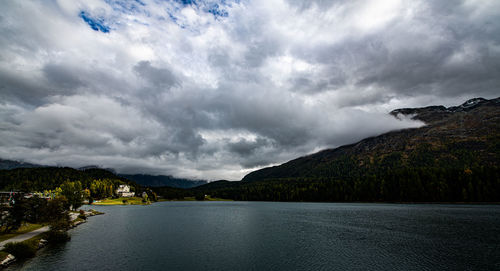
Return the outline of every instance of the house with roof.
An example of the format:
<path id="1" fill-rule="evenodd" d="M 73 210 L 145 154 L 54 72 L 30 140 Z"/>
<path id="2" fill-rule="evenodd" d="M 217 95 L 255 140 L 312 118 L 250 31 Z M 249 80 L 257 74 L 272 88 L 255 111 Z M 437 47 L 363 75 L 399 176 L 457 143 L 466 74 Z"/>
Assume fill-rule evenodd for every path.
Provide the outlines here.
<path id="1" fill-rule="evenodd" d="M 130 186 L 128 185 L 119 185 L 119 187 L 115 190 L 116 194 L 120 197 L 133 197 L 135 194 L 135 192 L 131 192 L 130 190 Z"/>

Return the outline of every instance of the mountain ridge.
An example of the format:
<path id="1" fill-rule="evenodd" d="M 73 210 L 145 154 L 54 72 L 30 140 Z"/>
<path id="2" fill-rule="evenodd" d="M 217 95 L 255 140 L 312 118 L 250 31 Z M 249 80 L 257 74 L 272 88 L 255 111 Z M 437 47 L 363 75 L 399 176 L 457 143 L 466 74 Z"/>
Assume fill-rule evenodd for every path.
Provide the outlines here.
<path id="1" fill-rule="evenodd" d="M 427 149 L 436 150 L 450 144 L 468 145 L 460 147 L 472 150 L 476 147 L 480 150 L 484 149 L 480 145 L 488 144 L 489 137 L 495 137 L 498 141 L 500 122 L 500 98 L 488 100 L 481 98 L 476 98 L 466 101 L 463 105 L 453 107 L 433 106 L 418 108 L 406 108 L 393 110 L 390 114 L 396 117 L 401 114 L 410 115 L 413 119 L 423 121 L 427 124 L 419 128 L 411 128 L 393 131 L 380 135 L 367 138 L 355 143 L 341 146 L 337 148 L 323 150 L 316 153 L 294 159 L 278 166 L 264 168 L 247 174 L 241 181 L 251 181 L 274 178 L 307 177 L 321 176 L 320 171 L 311 169 L 307 172 L 297 172 L 297 168 L 313 163 L 320 163 L 347 155 L 356 159 L 359 167 L 364 167 L 368 164 L 373 164 L 373 158 L 385 159 L 383 157 L 400 151 L 405 156 L 409 156 L 419 149 Z M 497 164 L 498 154 L 479 150 L 481 159 L 492 166 Z M 467 162 L 461 163 L 458 157 L 454 166 L 467 164 Z M 346 177 L 346 173 L 331 176 L 334 177 Z M 449 157 L 446 161 L 453 162 L 454 158 Z M 405 164 L 414 161 L 410 159 Z M 424 165 L 429 166 L 429 161 Z M 499 146 L 489 146 L 495 148 Z"/>
<path id="2" fill-rule="evenodd" d="M 500 159 L 500 98 L 488 100 L 476 98 L 454 107 L 435 106 L 398 109 L 391 112 L 394 117 L 404 117 L 422 121 L 426 124 L 422 127 L 402 129 L 363 139 L 355 143 L 332 149 L 327 149 L 291 160 L 278 166 L 265 168 L 249 173 L 239 182 L 222 182 L 195 187 L 194 191 L 216 197 L 240 200 L 279 201 L 377 202 L 497 202 L 500 194 L 500 169 L 498 163 Z"/>
<path id="3" fill-rule="evenodd" d="M 7 170 L 19 168 L 32 168 L 47 167 L 49 166 L 35 164 L 29 163 L 26 162 L 13 160 L 3 159 L 0 158 L 0 170 Z"/>

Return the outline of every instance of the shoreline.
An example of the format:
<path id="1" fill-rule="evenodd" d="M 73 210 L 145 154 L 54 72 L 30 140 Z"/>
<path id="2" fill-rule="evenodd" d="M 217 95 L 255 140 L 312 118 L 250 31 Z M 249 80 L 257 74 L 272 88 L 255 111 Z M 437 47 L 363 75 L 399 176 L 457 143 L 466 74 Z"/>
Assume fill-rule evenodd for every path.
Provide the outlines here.
<path id="1" fill-rule="evenodd" d="M 259 200 L 238 200 L 218 198 L 207 198 L 203 200 L 197 200 L 192 197 L 187 197 L 184 199 L 167 199 L 161 198 L 156 201 L 152 201 L 148 204 L 135 204 L 127 203 L 129 204 L 118 203 L 96 204 L 88 204 L 88 206 L 96 205 L 97 206 L 127 205 L 150 205 L 155 203 L 164 202 L 190 202 L 194 201 L 201 202 L 213 202 L 217 201 L 224 202 L 260 202 L 301 203 L 339 203 L 346 204 L 350 203 L 363 204 L 412 204 L 417 205 L 422 204 L 436 205 L 440 204 L 445 205 L 500 205 L 500 202 L 450 202 L 414 201 L 407 202 L 397 201 L 281 201 Z"/>
<path id="2" fill-rule="evenodd" d="M 143 202 L 143 199 L 139 197 L 121 197 L 117 198 L 108 198 L 100 200 L 95 201 L 90 204 L 87 205 L 91 206 L 93 205 L 97 206 L 101 206 L 120 205 L 149 205 L 153 203 L 154 202 L 149 201 Z"/>
<path id="3" fill-rule="evenodd" d="M 449 205 L 500 205 L 500 202 L 402 202 L 380 201 L 280 201 L 258 200 L 238 200 L 228 199 L 206 200 L 192 200 L 188 199 L 183 200 L 175 199 L 170 200 L 168 199 L 162 199 L 157 202 L 181 202 L 190 201 L 207 202 L 212 201 L 243 202 L 254 202 L 287 203 L 337 203 L 346 204 L 350 203 L 363 204 L 414 204 L 416 205 L 421 204 L 438 205 L 436 204 Z"/>
<path id="4" fill-rule="evenodd" d="M 133 197 L 128 198 L 122 197 L 121 198 L 109 199 L 111 198 L 96 201 L 91 204 L 85 204 L 91 206 L 107 206 L 122 205 L 120 206 L 129 205 L 149 205 L 160 202 L 183 201 L 235 201 L 231 199 L 214 198 L 207 197 L 203 200 L 196 200 L 195 197 L 186 197 L 183 199 L 168 199 L 160 198 L 156 201 L 151 201 L 143 202 L 142 199 L 143 198 Z"/>
<path id="5" fill-rule="evenodd" d="M 68 231 L 75 228 L 80 225 L 87 222 L 87 219 L 92 216 L 102 215 L 105 213 L 91 209 L 83 212 L 84 217 L 85 215 L 85 219 L 81 218 L 79 212 L 70 212 L 71 222 L 70 220 L 71 225 Z M 26 240 L 19 242 L 14 242 L 14 243 L 37 242 L 37 246 L 36 249 L 37 251 L 49 245 L 49 243 L 44 237 L 45 232 L 40 232 L 40 233 Z M 0 253 L 5 254 L 0 261 L 0 269 L 3 269 L 7 267 L 18 260 L 15 256 L 1 249 Z M 36 257 L 36 254 L 33 256 Z M 24 260 L 26 259 L 21 259 Z"/>
<path id="6" fill-rule="evenodd" d="M 203 200 L 206 201 L 221 201 L 244 202 L 259 202 L 292 203 L 339 203 L 346 204 L 350 203 L 365 204 L 416 204 L 414 205 L 423 204 L 427 204 L 458 205 L 500 205 L 500 202 L 404 202 L 382 201 L 280 201 L 258 200 L 240 200 L 224 199 L 219 200 Z M 161 200 L 164 201 L 197 201 L 195 200 Z M 204 202 L 201 199 L 200 202 Z"/>

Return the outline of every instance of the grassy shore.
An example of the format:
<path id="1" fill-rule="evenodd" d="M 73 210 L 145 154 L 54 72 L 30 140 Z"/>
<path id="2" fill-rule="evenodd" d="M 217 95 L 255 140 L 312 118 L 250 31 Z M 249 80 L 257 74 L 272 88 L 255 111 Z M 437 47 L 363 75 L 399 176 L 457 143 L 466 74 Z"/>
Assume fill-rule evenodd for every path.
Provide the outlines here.
<path id="1" fill-rule="evenodd" d="M 94 205 L 144 205 L 148 205 L 151 203 L 149 202 L 143 202 L 141 197 L 122 197 L 118 198 L 108 198 L 103 200 L 95 201 L 91 204 Z"/>
<path id="2" fill-rule="evenodd" d="M 172 199 L 174 200 L 168 199 L 159 199 L 159 201 L 198 201 L 194 198 L 196 197 L 185 197 L 182 199 Z M 213 198 L 209 196 L 205 197 L 204 201 L 234 201 L 231 199 Z"/>
<path id="3" fill-rule="evenodd" d="M 5 234 L 0 234 L 0 242 L 15 237 L 15 236 L 36 230 L 44 226 L 45 225 L 37 224 L 25 223 L 18 229 L 12 232 Z M 0 228 L 0 232 L 3 232 L 3 228 Z"/>
<path id="4" fill-rule="evenodd" d="M 92 205 L 99 205 L 103 206 L 116 205 L 148 205 L 152 203 L 150 202 L 143 202 L 141 197 L 121 197 L 119 198 L 109 198 L 93 202 Z M 160 202 L 165 201 L 196 201 L 195 197 L 185 197 L 182 199 L 177 199 L 173 200 L 165 199 L 161 199 L 157 200 Z M 205 197 L 204 201 L 233 201 L 229 199 L 213 198 L 209 196 L 208 196 L 206 197 Z"/>

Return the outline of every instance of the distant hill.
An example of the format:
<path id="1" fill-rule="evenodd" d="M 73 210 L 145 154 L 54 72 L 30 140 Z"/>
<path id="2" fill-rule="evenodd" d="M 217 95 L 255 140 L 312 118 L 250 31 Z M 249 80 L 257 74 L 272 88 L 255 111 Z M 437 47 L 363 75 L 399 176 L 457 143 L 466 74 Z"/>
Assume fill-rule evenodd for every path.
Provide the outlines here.
<path id="1" fill-rule="evenodd" d="M 123 177 L 133 181 L 141 185 L 151 187 L 160 187 L 167 186 L 175 188 L 190 188 L 195 187 L 206 184 L 208 181 L 200 180 L 192 180 L 188 179 L 176 178 L 171 176 L 157 175 L 135 174 L 119 174 Z"/>
<path id="2" fill-rule="evenodd" d="M 89 166 L 86 166 L 82 167 L 76 169 L 81 170 L 97 169 L 101 169 L 114 173 L 112 174 L 117 174 L 116 170 L 115 170 L 112 168 L 104 168 L 99 166 L 93 165 L 87 165 Z"/>
<path id="3" fill-rule="evenodd" d="M 117 174 L 114 169 L 106 168 L 102 168 L 98 166 L 92 165 L 81 167 L 77 169 L 68 167 L 53 167 L 10 160 L 0 159 L 0 190 L 12 190 L 35 191 L 53 189 L 59 186 L 66 180 L 74 181 L 79 180 L 85 185 L 90 181 L 94 179 L 105 179 L 114 180 L 115 184 L 124 183 L 128 183 L 134 186 L 165 187 L 162 191 L 174 192 L 178 194 L 178 190 L 169 188 L 180 188 L 184 189 L 196 187 L 207 183 L 207 181 L 176 178 L 169 176 L 157 175 L 159 176 L 140 174 Z"/>
<path id="4" fill-rule="evenodd" d="M 82 170 L 66 167 L 40 167 L 38 168 L 18 168 L 7 170 L 0 170 L 0 190 L 4 190 L 8 191 L 12 190 L 17 191 L 36 191 L 51 190 L 56 188 L 66 181 L 80 181 L 84 187 L 88 187 L 93 180 L 108 180 L 116 185 L 119 184 L 128 184 L 136 187 L 140 187 L 136 183 L 125 178 L 118 176 L 111 172 L 103 169 L 95 168 Z"/>
<path id="5" fill-rule="evenodd" d="M 34 164 L 17 161 L 10 160 L 0 159 L 0 170 L 6 170 L 18 168 L 35 168 L 44 167 L 46 166 Z"/>
<path id="6" fill-rule="evenodd" d="M 219 185 L 215 188 L 208 185 L 195 188 L 219 197 L 248 200 L 339 201 L 498 201 L 500 193 L 500 176 L 498 167 L 500 150 L 500 98 L 490 100 L 475 98 L 455 107 L 434 106 L 419 108 L 409 108 L 393 110 L 390 114 L 397 118 L 404 116 L 423 121 L 427 124 L 422 127 L 394 131 L 362 140 L 357 143 L 323 151 L 295 159 L 281 165 L 262 169 L 249 173 L 237 184 Z"/>

